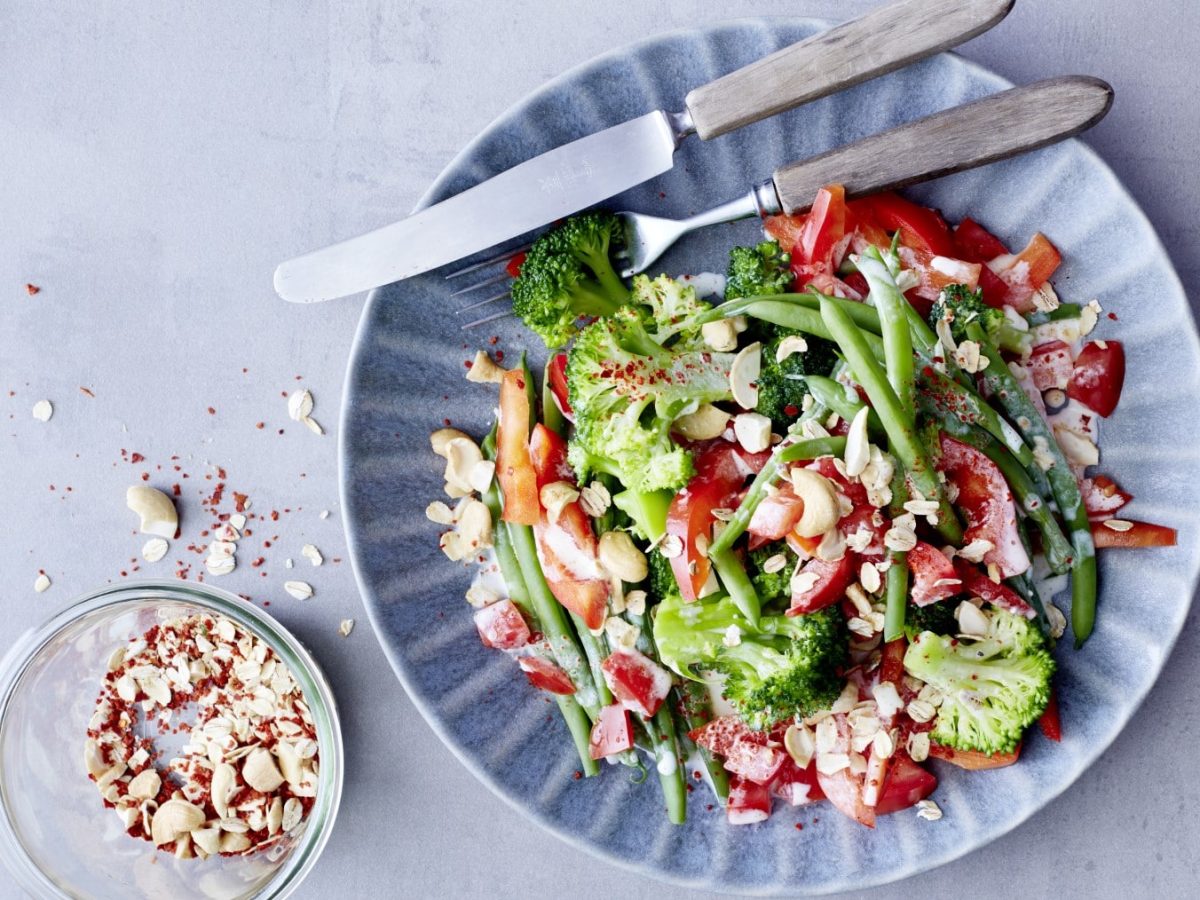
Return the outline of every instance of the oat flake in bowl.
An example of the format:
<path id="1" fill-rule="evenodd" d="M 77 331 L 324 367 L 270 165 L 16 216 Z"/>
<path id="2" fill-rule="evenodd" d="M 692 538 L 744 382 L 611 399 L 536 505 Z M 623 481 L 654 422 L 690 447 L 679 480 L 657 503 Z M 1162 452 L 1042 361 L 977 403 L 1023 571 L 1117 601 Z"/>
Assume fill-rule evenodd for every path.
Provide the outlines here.
<path id="1" fill-rule="evenodd" d="M 113 652 L 89 727 L 84 753 L 85 764 L 107 806 L 115 807 L 129 836 L 143 838 L 181 858 L 257 852 L 278 841 L 301 823 L 314 803 L 319 768 L 318 743 L 310 712 L 292 675 L 266 643 L 225 616 L 196 614 L 156 624 Z M 189 742 L 164 767 L 154 739 L 136 736 L 138 717 L 155 722 L 159 734 L 186 729 L 172 720 L 192 712 Z"/>

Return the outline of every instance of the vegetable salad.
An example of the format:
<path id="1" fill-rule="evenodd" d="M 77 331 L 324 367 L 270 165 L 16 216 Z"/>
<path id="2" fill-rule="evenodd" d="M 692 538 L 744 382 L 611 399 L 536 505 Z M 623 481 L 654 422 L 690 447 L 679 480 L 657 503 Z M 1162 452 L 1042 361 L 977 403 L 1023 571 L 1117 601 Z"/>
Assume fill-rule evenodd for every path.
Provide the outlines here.
<path id="1" fill-rule="evenodd" d="M 441 549 L 451 558 L 474 561 L 489 547 L 500 580 L 477 580 L 468 595 L 485 646 L 510 652 L 532 686 L 553 695 L 580 756 L 580 774 L 596 775 L 600 759 L 644 771 L 646 754 L 653 760 L 670 822 L 683 823 L 692 780 L 711 789 L 732 825 L 766 820 L 773 808 L 825 801 L 867 827 L 880 815 L 914 807 L 922 818 L 936 819 L 936 759 L 972 770 L 1016 763 L 1024 741 L 1062 737 L 1054 682 L 1056 648 L 1069 628 L 1052 599 L 1069 581 L 1069 618 L 1074 647 L 1083 647 L 1097 617 L 1097 548 L 1171 546 L 1173 530 L 1117 516 L 1131 498 L 1112 478 L 1098 473 L 1097 421 L 1115 413 L 1125 375 L 1121 342 L 1092 336 L 1102 320 L 1098 303 L 1063 303 L 1049 282 L 1061 261 L 1057 248 L 1039 233 L 1018 254 L 969 218 L 952 227 L 937 213 L 891 193 L 849 201 L 838 184 L 821 190 L 808 213 L 765 220 L 765 241 L 731 250 L 723 294 L 716 303 L 698 295 L 693 279 L 638 275 L 630 283 L 617 275 L 623 232 L 618 218 L 601 210 L 573 217 L 538 240 L 510 269 L 514 310 L 553 352 L 540 377 L 522 362 L 507 371 L 481 352 L 468 379 L 498 385 L 498 422 L 480 443 L 450 428 L 434 433 L 434 450 L 446 459 L 447 492 L 456 506 L 431 503 L 429 516 L 444 526 Z"/>

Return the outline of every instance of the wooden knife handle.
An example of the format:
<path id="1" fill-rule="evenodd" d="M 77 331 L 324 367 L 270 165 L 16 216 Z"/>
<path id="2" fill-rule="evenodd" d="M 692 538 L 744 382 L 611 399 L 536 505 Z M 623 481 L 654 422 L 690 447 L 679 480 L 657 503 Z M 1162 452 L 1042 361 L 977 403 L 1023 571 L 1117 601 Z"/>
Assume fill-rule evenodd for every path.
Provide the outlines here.
<path id="1" fill-rule="evenodd" d="M 685 101 L 698 135 L 706 140 L 884 74 L 961 43 L 992 27 L 1006 16 L 1016 0 L 902 0 L 804 40 L 690 92 Z"/>
<path id="2" fill-rule="evenodd" d="M 807 210 L 818 190 L 829 183 L 843 184 L 849 197 L 902 187 L 998 161 L 1063 140 L 1084 131 L 1104 117 L 1112 103 L 1113 89 L 1105 81 L 1087 76 L 1063 76 L 1008 90 L 901 126 L 811 158 L 783 166 L 774 173 L 774 185 L 784 211 L 789 213 Z"/>

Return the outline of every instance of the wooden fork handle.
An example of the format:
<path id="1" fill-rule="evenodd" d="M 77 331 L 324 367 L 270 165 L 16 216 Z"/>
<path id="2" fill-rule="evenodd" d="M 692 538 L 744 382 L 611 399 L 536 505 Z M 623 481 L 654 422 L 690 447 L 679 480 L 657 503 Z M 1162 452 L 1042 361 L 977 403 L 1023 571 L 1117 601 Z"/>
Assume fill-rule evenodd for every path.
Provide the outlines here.
<path id="1" fill-rule="evenodd" d="M 685 100 L 698 136 L 706 140 L 884 74 L 961 43 L 991 28 L 1005 17 L 1016 0 L 901 0 L 797 43 L 690 92 Z"/>
<path id="2" fill-rule="evenodd" d="M 834 183 L 843 184 L 849 197 L 902 187 L 995 162 L 1063 140 L 1089 128 L 1104 117 L 1112 103 L 1113 90 L 1105 81 L 1087 76 L 1063 76 L 1008 90 L 898 127 L 803 161 L 783 166 L 774 173 L 774 186 L 783 210 L 789 213 L 806 211 L 820 187 Z"/>

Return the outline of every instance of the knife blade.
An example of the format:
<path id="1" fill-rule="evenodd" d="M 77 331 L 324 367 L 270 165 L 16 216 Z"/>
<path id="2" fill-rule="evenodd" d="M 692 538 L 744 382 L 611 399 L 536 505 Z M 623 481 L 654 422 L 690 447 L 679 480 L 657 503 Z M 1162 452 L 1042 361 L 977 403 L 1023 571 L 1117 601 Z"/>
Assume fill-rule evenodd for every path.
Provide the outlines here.
<path id="1" fill-rule="evenodd" d="M 706 140 L 882 74 L 955 45 L 990 28 L 1006 16 L 1015 0 L 901 0 L 797 43 L 688 93 L 684 113 L 653 112 L 550 150 L 398 222 L 285 262 L 274 273 L 275 290 L 290 302 L 315 302 L 347 295 L 420 274 L 525 233 L 607 199 L 671 169 L 678 142 L 693 132 Z"/>

